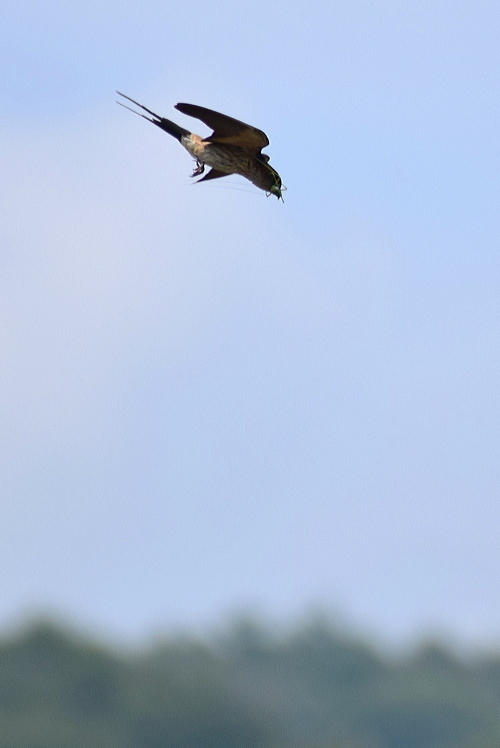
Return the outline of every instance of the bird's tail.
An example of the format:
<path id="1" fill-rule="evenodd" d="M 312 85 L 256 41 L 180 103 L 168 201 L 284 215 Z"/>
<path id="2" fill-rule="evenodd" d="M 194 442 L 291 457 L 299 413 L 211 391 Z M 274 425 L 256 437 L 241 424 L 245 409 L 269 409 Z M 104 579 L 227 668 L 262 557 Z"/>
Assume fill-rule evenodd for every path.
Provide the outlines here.
<path id="1" fill-rule="evenodd" d="M 129 97 L 117 91 L 116 93 L 142 109 L 152 116 L 148 117 L 117 101 L 117 103 L 156 125 L 180 141 L 183 136 L 191 135 L 189 131 L 181 127 L 175 123 L 165 118 L 161 117 Z"/>

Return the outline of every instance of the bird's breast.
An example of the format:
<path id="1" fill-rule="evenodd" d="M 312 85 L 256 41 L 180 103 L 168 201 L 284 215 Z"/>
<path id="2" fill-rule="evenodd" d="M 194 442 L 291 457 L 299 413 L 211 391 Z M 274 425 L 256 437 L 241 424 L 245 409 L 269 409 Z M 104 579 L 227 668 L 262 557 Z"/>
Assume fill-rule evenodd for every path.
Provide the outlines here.
<path id="1" fill-rule="evenodd" d="M 251 156 L 243 149 L 235 146 L 217 143 L 209 141 L 204 141 L 201 137 L 191 133 L 189 136 L 184 136 L 181 141 L 185 148 L 194 158 L 208 166 L 227 173 L 239 173 L 245 175 L 248 171 L 252 169 L 252 163 L 255 159 Z"/>

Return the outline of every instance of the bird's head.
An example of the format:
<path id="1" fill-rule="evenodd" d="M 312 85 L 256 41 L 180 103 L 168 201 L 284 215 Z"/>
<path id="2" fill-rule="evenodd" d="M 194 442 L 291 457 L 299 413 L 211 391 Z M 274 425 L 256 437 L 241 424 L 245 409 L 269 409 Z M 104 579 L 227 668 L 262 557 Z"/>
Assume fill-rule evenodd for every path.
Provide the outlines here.
<path id="1" fill-rule="evenodd" d="M 269 189 L 269 193 L 274 195 L 279 199 L 283 200 L 281 184 L 274 183 Z"/>
<path id="2" fill-rule="evenodd" d="M 283 201 L 282 193 L 287 188 L 283 186 L 281 178 L 277 171 L 269 164 L 269 156 L 266 154 L 260 154 L 260 160 L 265 164 L 266 168 L 264 172 L 264 183 L 258 185 L 265 190 L 268 196 L 272 194 Z"/>

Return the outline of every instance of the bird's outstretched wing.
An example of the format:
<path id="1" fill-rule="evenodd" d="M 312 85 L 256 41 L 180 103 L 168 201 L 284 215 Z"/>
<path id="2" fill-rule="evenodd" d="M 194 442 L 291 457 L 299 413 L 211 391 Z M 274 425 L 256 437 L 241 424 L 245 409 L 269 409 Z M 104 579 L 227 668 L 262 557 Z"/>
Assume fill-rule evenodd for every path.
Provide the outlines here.
<path id="1" fill-rule="evenodd" d="M 200 120 L 213 129 L 212 135 L 204 139 L 208 141 L 229 144 L 257 151 L 269 145 L 269 140 L 267 136 L 264 132 L 245 123 L 223 114 L 210 109 L 195 105 L 184 103 L 179 103 L 174 107 L 179 111 L 189 116 L 196 118 Z"/>

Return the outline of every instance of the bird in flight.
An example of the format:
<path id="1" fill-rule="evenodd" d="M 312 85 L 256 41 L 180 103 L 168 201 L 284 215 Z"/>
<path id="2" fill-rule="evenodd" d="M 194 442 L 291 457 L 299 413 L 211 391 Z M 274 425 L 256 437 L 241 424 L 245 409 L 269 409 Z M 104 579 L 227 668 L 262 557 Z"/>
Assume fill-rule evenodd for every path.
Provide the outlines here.
<path id="1" fill-rule="evenodd" d="M 261 152 L 269 143 L 269 139 L 264 132 L 231 117 L 201 106 L 184 103 L 177 104 L 175 108 L 182 113 L 200 120 L 213 130 L 211 135 L 204 138 L 183 128 L 175 123 L 156 114 L 124 94 L 117 92 L 121 96 L 148 113 L 150 117 L 135 111 L 121 102 L 117 103 L 153 123 L 177 139 L 196 161 L 196 167 L 191 177 L 202 175 L 206 166 L 211 167 L 210 171 L 198 182 L 219 178 L 232 174 L 240 174 L 268 194 L 272 194 L 283 201 L 282 193 L 285 189 L 278 173 L 269 163 L 269 156 Z"/>

